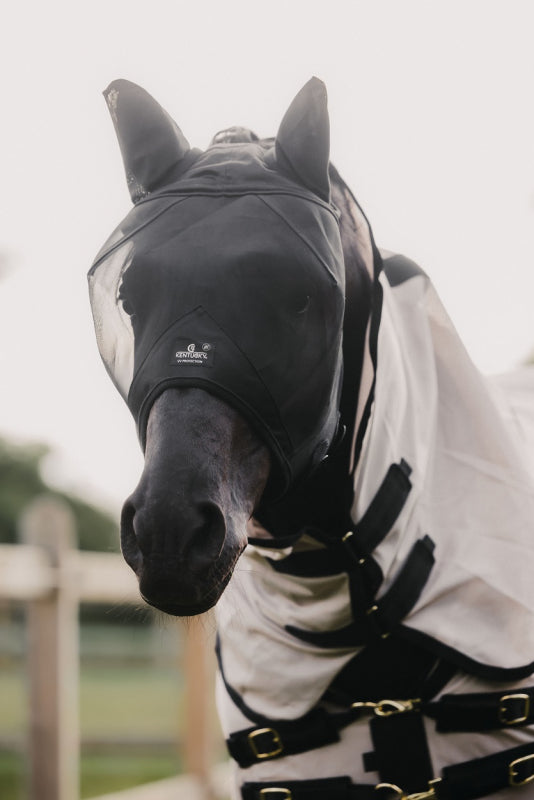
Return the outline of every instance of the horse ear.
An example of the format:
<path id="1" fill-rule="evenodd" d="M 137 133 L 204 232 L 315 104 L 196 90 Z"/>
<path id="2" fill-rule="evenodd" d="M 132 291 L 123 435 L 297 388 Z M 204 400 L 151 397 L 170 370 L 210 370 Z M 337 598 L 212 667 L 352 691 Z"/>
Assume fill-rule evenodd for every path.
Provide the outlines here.
<path id="1" fill-rule="evenodd" d="M 330 132 L 326 88 L 323 82 L 313 76 L 300 91 L 294 99 L 281 122 L 275 142 L 277 160 L 283 165 L 289 166 L 298 179 L 322 198 L 330 201 L 330 185 L 328 172 L 330 141 Z"/>
<path id="2" fill-rule="evenodd" d="M 179 171 L 177 167 L 190 149 L 189 144 L 180 129 L 168 114 L 145 90 L 133 83 L 121 79 L 112 82 L 104 92 L 105 97 L 116 131 L 123 159 L 129 191 L 133 202 L 136 203 L 149 193 L 173 181 Z"/>

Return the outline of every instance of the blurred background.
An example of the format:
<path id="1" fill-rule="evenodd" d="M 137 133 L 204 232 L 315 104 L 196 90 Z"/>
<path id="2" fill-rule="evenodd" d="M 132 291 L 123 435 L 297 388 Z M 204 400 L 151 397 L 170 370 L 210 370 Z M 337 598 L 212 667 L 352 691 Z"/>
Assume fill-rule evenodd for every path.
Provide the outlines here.
<path id="1" fill-rule="evenodd" d="M 136 485 L 142 462 L 132 420 L 99 361 L 84 278 L 99 247 L 130 207 L 117 142 L 101 92 L 113 78 L 124 77 L 141 84 L 172 114 L 193 146 L 204 148 L 216 131 L 234 124 L 249 126 L 261 136 L 273 135 L 291 99 L 312 74 L 327 82 L 331 119 L 332 159 L 357 196 L 371 222 L 378 245 L 411 256 L 430 274 L 474 361 L 484 372 L 501 372 L 529 360 L 534 346 L 532 299 L 534 295 L 534 107 L 531 97 L 534 74 L 534 5 L 528 0 L 293 0 L 286 2 L 152 0 L 95 0 L 90 4 L 27 1 L 3 7 L 0 65 L 2 89 L 0 241 L 0 543 L 17 541 L 17 520 L 29 501 L 44 491 L 54 491 L 74 512 L 80 548 L 109 552 L 118 550 L 117 524 L 121 502 Z M 181 770 L 178 742 L 183 734 L 182 627 L 130 606 L 92 604 L 81 608 L 81 663 L 82 797 L 90 797 Z M 27 700 L 25 671 L 27 640 L 23 603 L 0 601 L 0 796 L 5 800 L 25 798 Z"/>

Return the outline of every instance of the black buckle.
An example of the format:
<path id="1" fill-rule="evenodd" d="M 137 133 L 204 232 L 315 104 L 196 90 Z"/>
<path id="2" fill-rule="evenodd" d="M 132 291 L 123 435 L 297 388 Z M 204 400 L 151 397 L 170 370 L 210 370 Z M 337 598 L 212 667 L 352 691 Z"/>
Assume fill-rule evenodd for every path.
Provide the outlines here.
<path id="1" fill-rule="evenodd" d="M 283 750 L 283 743 L 277 731 L 272 728 L 265 727 L 265 728 L 256 729 L 250 732 L 247 737 L 249 745 L 256 760 L 260 760 L 273 758 L 281 754 Z M 262 749 L 257 739 L 267 735 L 271 740 L 270 745 L 271 749 Z"/>
<path id="2" fill-rule="evenodd" d="M 506 725 L 520 724 L 527 721 L 530 713 L 530 696 L 525 693 L 518 693 L 514 694 L 503 695 L 500 699 L 499 709 L 498 714 L 500 722 Z"/>
<path id="3" fill-rule="evenodd" d="M 534 754 L 529 754 L 529 755 L 513 760 L 509 765 L 508 769 L 509 773 L 509 786 L 520 786 L 525 785 L 534 780 Z M 531 762 L 529 766 L 530 768 L 530 774 L 525 774 L 526 771 L 521 767 L 519 772 L 515 769 L 520 765 L 524 765 L 528 762 Z"/>

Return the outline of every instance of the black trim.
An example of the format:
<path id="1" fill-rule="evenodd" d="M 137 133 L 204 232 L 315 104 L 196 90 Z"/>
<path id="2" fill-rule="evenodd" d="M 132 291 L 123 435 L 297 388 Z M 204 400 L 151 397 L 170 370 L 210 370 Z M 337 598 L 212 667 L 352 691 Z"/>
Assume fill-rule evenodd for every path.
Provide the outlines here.
<path id="1" fill-rule="evenodd" d="M 256 712 L 245 703 L 241 696 L 232 686 L 227 680 L 223 667 L 220 638 L 217 634 L 215 646 L 215 650 L 219 671 L 221 677 L 227 692 L 233 702 L 236 706 L 247 718 L 261 726 L 268 727 L 270 720 L 266 717 Z"/>
<path id="2" fill-rule="evenodd" d="M 337 674 L 322 697 L 325 701 L 345 708 L 355 701 L 376 701 L 382 698 L 421 698 L 424 702 L 429 701 L 439 693 L 449 682 L 456 671 L 456 667 L 438 659 L 434 655 L 419 647 L 400 639 L 395 633 L 385 639 L 380 638 L 354 655 Z"/>
<path id="3" fill-rule="evenodd" d="M 385 274 L 391 287 L 397 286 L 414 277 L 420 276 L 427 277 L 425 272 L 415 262 L 403 255 L 396 254 L 383 259 L 383 266 Z"/>
<path id="4" fill-rule="evenodd" d="M 396 629 L 396 633 L 399 637 L 422 647 L 440 658 L 453 664 L 463 670 L 484 680 L 509 682 L 526 678 L 534 673 L 534 661 L 518 667 L 505 668 L 482 663 L 469 657 L 429 635 L 404 624 L 399 624 Z"/>

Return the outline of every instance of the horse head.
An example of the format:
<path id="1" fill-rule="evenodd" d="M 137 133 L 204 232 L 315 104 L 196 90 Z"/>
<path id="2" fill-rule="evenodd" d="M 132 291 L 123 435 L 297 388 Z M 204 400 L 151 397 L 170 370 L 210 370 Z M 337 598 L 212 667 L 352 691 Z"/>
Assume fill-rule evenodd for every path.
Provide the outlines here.
<path id="1" fill-rule="evenodd" d="M 247 541 L 247 522 L 258 507 L 277 500 L 324 461 L 338 433 L 342 370 L 342 338 L 345 297 L 344 263 L 337 208 L 331 203 L 329 175 L 329 125 L 324 84 L 312 78 L 291 103 L 274 140 L 260 140 L 245 128 L 219 133 L 204 152 L 191 148 L 178 126 L 148 93 L 123 79 L 112 83 L 104 93 L 117 132 L 134 207 L 101 249 L 89 273 L 91 302 L 100 352 L 109 373 L 134 417 L 146 460 L 140 482 L 122 509 L 121 538 L 123 556 L 139 577 L 141 594 L 148 603 L 176 616 L 202 613 L 217 602 Z"/>

